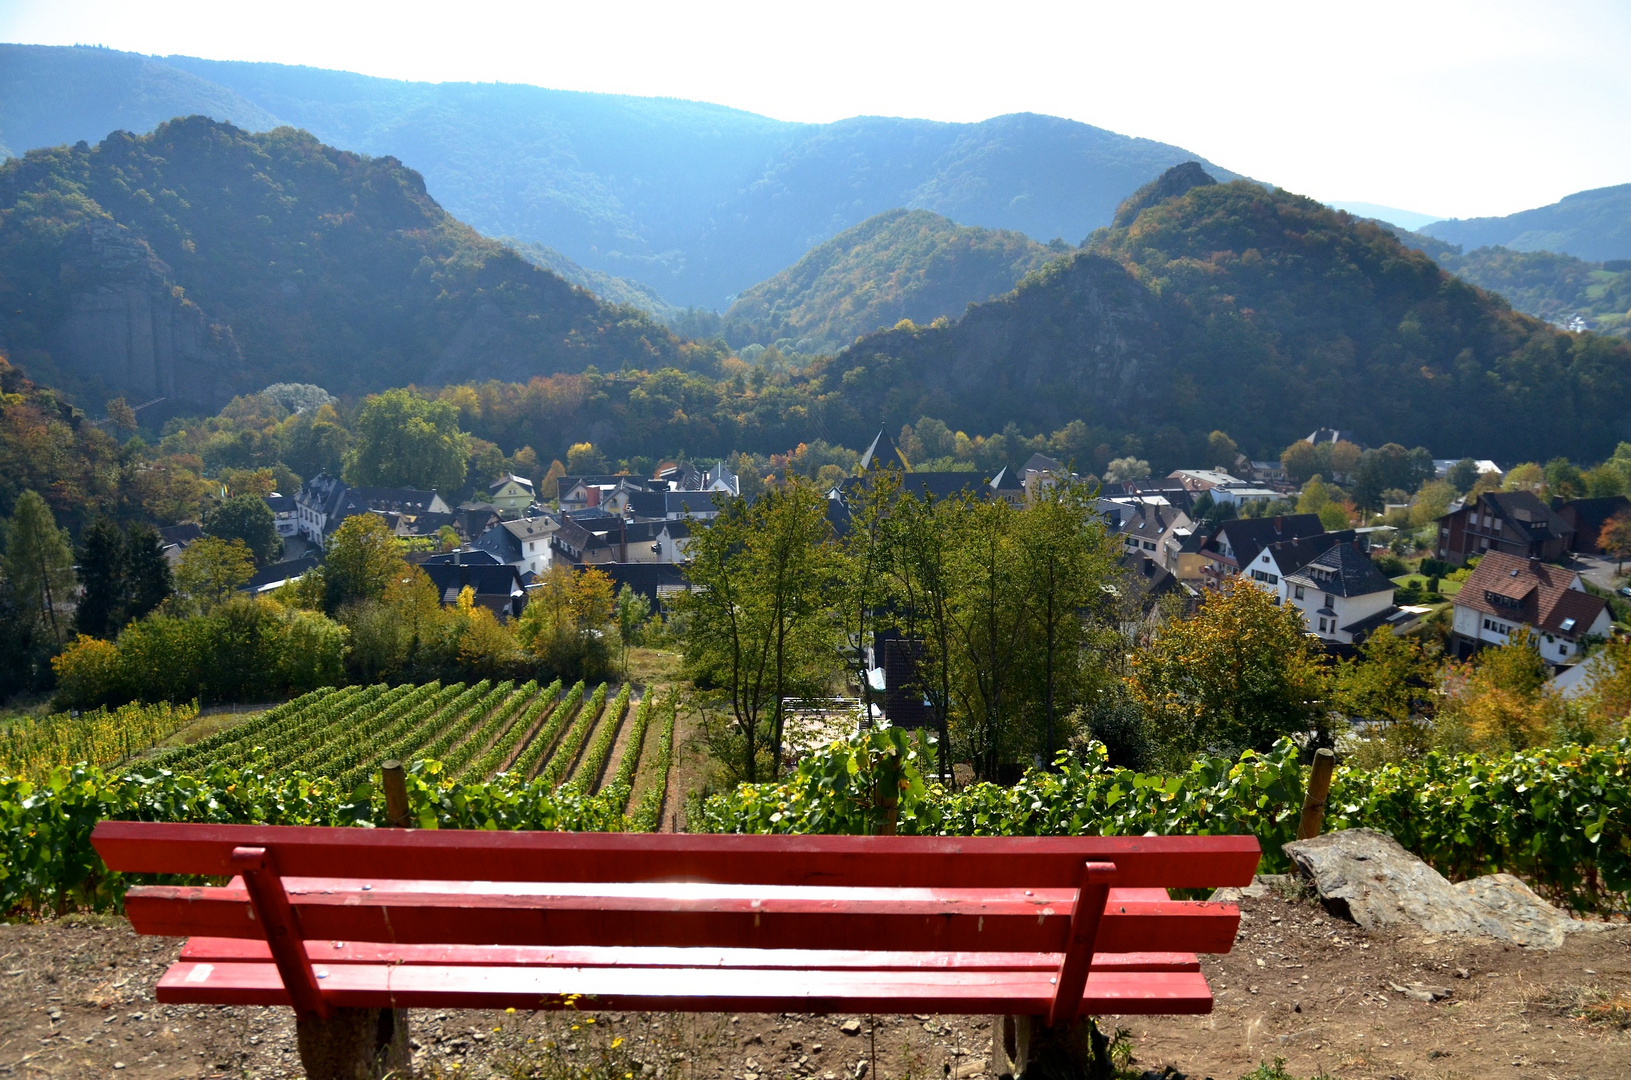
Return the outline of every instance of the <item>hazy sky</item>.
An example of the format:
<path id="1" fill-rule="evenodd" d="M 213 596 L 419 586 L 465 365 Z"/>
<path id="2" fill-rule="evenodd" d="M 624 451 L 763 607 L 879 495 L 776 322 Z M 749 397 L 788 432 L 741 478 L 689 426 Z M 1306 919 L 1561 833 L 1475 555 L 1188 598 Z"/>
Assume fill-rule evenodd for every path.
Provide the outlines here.
<path id="1" fill-rule="evenodd" d="M 95 43 L 137 52 L 301 64 L 425 81 L 506 81 L 569 89 L 667 96 L 721 103 L 783 119 L 821 122 L 864 113 L 966 121 L 1019 111 L 1048 113 L 1183 146 L 1222 165 L 1324 200 L 1360 200 L 1446 216 L 1502 214 L 1554 201 L 1572 191 L 1631 181 L 1631 0 L 1319 3 L 1167 2 L 918 4 L 824 0 L 820 3 L 416 2 L 169 0 L 0 0 L 0 40 L 49 44 Z"/>

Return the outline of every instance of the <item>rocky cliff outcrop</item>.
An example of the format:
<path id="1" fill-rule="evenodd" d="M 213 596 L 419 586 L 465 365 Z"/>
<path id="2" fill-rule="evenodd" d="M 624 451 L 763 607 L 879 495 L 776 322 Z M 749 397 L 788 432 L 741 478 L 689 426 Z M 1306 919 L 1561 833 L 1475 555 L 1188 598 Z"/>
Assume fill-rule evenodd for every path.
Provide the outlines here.
<path id="1" fill-rule="evenodd" d="M 162 398 L 216 409 L 241 389 L 242 357 L 230 328 L 215 324 L 167 278 L 167 269 L 144 241 L 113 221 L 99 220 L 81 225 L 66 236 L 62 245 L 63 281 L 68 288 L 62 319 L 51 331 L 53 361 L 64 371 L 135 399 Z"/>

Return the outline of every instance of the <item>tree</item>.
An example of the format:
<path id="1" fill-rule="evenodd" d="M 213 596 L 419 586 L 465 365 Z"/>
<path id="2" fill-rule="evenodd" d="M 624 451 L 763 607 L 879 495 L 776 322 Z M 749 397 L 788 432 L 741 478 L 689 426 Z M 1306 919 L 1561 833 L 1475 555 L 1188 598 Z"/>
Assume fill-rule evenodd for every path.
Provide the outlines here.
<path id="1" fill-rule="evenodd" d="M 1022 513 L 1001 499 L 964 503 L 959 530 L 950 557 L 953 686 L 963 723 L 962 737 L 969 747 L 978 777 L 994 780 L 1006 753 L 1015 750 L 1012 719 L 1020 713 L 1021 661 L 1030 617 L 1015 540 L 1016 518 Z"/>
<path id="2" fill-rule="evenodd" d="M 453 493 L 463 485 L 467 468 L 468 438 L 458 427 L 458 408 L 449 401 L 430 401 L 407 389 L 393 389 L 365 400 L 353 426 L 354 444 L 345 459 L 344 480 L 353 486 L 405 487 Z"/>
<path id="3" fill-rule="evenodd" d="M 1019 516 L 1016 536 L 1022 588 L 1031 617 L 1033 649 L 1039 656 L 1041 674 L 1044 719 L 1043 762 L 1051 767 L 1058 742 L 1057 702 L 1059 686 L 1075 683 L 1074 673 L 1084 656 L 1084 613 L 1100 604 L 1122 546 L 1109 537 L 1102 518 L 1093 511 L 1094 492 L 1080 484 L 1057 484 Z"/>
<path id="4" fill-rule="evenodd" d="M 1195 617 L 1163 624 L 1147 647 L 1134 656 L 1128 682 L 1131 694 L 1144 709 L 1168 766 L 1181 765 L 1200 752 L 1234 756 L 1246 748 L 1265 749 L 1281 736 L 1307 733 L 1324 740 L 1327 685 L 1319 644 L 1307 634 L 1301 614 L 1293 607 L 1276 605 L 1270 594 L 1248 581 L 1234 578 L 1224 589 L 1208 593 Z"/>
<path id="5" fill-rule="evenodd" d="M 849 496 L 850 524 L 839 545 L 835 565 L 837 576 L 837 609 L 845 645 L 844 654 L 852 681 L 859 687 L 864 716 L 870 717 L 873 701 L 867 666 L 868 649 L 881 626 L 890 620 L 889 571 L 895 528 L 895 510 L 900 498 L 901 474 L 897 469 L 873 469 L 853 488 Z M 884 657 L 876 656 L 873 661 L 881 668 Z"/>
<path id="6" fill-rule="evenodd" d="M 615 606 L 616 622 L 623 651 L 623 665 L 626 671 L 628 649 L 638 639 L 640 632 L 650 617 L 651 613 L 650 603 L 644 594 L 635 591 L 630 584 L 625 583 L 617 593 Z"/>
<path id="7" fill-rule="evenodd" d="M 567 475 L 578 476 L 600 474 L 606 470 L 607 464 L 603 454 L 590 442 L 574 443 L 569 447 L 566 464 Z"/>
<path id="8" fill-rule="evenodd" d="M 252 494 L 238 494 L 230 497 L 206 510 L 203 519 L 203 529 L 207 534 L 223 540 L 240 539 L 251 552 L 257 564 L 263 566 L 273 561 L 282 554 L 285 541 L 277 534 L 275 516 L 262 497 Z"/>
<path id="9" fill-rule="evenodd" d="M 1457 494 L 1465 494 L 1470 491 L 1479 479 L 1480 473 L 1476 461 L 1471 458 L 1463 458 L 1451 466 L 1447 471 L 1444 479 L 1453 486 Z"/>
<path id="10" fill-rule="evenodd" d="M 112 520 L 99 515 L 82 531 L 77 558 L 82 591 L 76 613 L 76 625 L 81 634 L 104 638 L 116 633 L 124 624 L 127 590 L 127 559 L 124 534 Z"/>
<path id="11" fill-rule="evenodd" d="M 1301 485 L 1320 472 L 1329 470 L 1329 454 L 1324 455 L 1325 461 L 1321 462 L 1320 448 L 1305 440 L 1298 440 L 1290 445 L 1282 452 L 1280 460 L 1289 480 L 1295 484 Z"/>
<path id="12" fill-rule="evenodd" d="M 1606 520 L 1597 537 L 1597 544 L 1600 550 L 1616 559 L 1617 563 L 1616 573 L 1623 572 L 1623 565 L 1626 558 L 1631 557 L 1631 513 L 1623 511 Z"/>
<path id="13" fill-rule="evenodd" d="M 1333 698 L 1338 708 L 1348 715 L 1368 720 L 1402 722 L 1411 719 L 1418 701 L 1429 699 L 1433 676 L 1433 663 L 1418 640 L 1397 635 L 1390 626 L 1382 626 L 1362 644 L 1357 658 L 1341 661 L 1334 679 Z"/>
<path id="14" fill-rule="evenodd" d="M 577 569 L 563 562 L 556 562 L 547 570 L 523 612 L 516 631 L 522 646 L 561 677 L 601 678 L 609 671 L 610 659 L 603 632 L 613 621 L 616 606 L 610 577 L 593 567 Z"/>
<path id="15" fill-rule="evenodd" d="M 1547 491 L 1550 496 L 1567 500 L 1582 497 L 1586 492 L 1586 482 L 1583 472 L 1565 457 L 1558 456 L 1545 463 L 1544 471 Z"/>
<path id="16" fill-rule="evenodd" d="M 162 539 L 154 527 L 145 523 L 137 523 L 127 529 L 124 542 L 126 567 L 125 615 L 127 619 L 138 619 L 155 610 L 173 593 L 171 565 L 164 552 Z"/>
<path id="17" fill-rule="evenodd" d="M 1239 455 L 1239 447 L 1227 434 L 1220 430 L 1214 430 L 1208 437 L 1206 453 L 1208 467 L 1227 472 L 1235 468 L 1236 460 Z"/>
<path id="18" fill-rule="evenodd" d="M 58 527 L 46 502 L 38 493 L 30 489 L 20 494 L 4 531 L 4 570 L 11 595 L 23 619 L 44 627 L 55 646 L 64 640 L 57 609 L 71 599 L 76 583 L 68 531 Z"/>
<path id="19" fill-rule="evenodd" d="M 951 780 L 950 741 L 950 717 L 953 705 L 951 593 L 954 579 L 950 552 L 968 501 L 961 497 L 939 502 L 912 494 L 902 495 L 894 510 L 890 568 L 893 584 L 892 592 L 899 604 L 896 622 L 907 639 L 925 643 L 919 665 L 920 689 L 932 712 L 938 736 L 938 763 L 942 780 Z"/>
<path id="20" fill-rule="evenodd" d="M 239 539 L 226 540 L 205 536 L 194 541 L 183 551 L 175 576 L 178 592 L 189 600 L 198 611 L 206 613 L 230 599 L 254 575 L 255 565 L 253 555 L 245 544 Z"/>
<path id="21" fill-rule="evenodd" d="M 1148 478 L 1151 473 L 1150 462 L 1129 456 L 1111 460 L 1106 467 L 1105 480 L 1111 483 L 1117 483 Z"/>
<path id="22" fill-rule="evenodd" d="M 360 513 L 344 519 L 329 541 L 322 570 L 325 608 L 331 614 L 352 603 L 381 599 L 392 583 L 406 576 L 407 566 L 392 532 L 380 515 L 372 513 Z"/>
<path id="23" fill-rule="evenodd" d="M 700 689 L 719 692 L 730 717 L 740 757 L 740 777 L 752 781 L 760 775 L 760 755 L 768 756 L 771 776 L 779 775 L 787 699 L 815 692 L 824 682 L 835 647 L 836 628 L 826 614 L 834 568 L 825 497 L 797 476 L 749 504 L 741 498 L 723 500 L 720 515 L 692 534 L 686 577 L 695 588 L 679 602 L 687 621 L 684 648 L 685 670 Z"/>

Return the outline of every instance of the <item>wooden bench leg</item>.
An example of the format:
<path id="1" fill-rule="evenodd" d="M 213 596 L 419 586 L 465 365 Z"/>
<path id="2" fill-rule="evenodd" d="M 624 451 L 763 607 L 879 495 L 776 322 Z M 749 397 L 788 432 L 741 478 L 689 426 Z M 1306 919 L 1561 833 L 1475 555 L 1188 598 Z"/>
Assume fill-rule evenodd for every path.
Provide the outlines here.
<path id="1" fill-rule="evenodd" d="M 299 1055 L 308 1080 L 408 1080 L 411 1076 L 411 1051 L 409 1041 L 407 1009 L 337 1008 L 325 1020 L 310 1014 L 297 1015 L 297 1040 Z"/>
<path id="2" fill-rule="evenodd" d="M 1115 1073 L 1110 1057 L 1108 1038 L 1100 1032 L 1092 1018 L 1084 1017 L 1049 1027 L 1039 1016 L 994 1016 L 992 1025 L 993 1037 L 990 1071 L 993 1076 L 1023 1080 L 1113 1080 Z"/>

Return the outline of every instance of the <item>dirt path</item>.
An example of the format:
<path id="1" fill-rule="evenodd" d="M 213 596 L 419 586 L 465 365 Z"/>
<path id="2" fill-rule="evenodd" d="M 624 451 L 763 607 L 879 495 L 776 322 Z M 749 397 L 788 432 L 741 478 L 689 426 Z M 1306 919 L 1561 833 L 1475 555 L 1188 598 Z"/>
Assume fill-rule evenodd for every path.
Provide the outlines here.
<path id="1" fill-rule="evenodd" d="M 1390 1080 L 1624 1080 L 1631 1075 L 1631 927 L 1575 937 L 1554 953 L 1465 940 L 1371 936 L 1313 904 L 1270 897 L 1243 901 L 1243 927 L 1234 953 L 1202 960 L 1218 1000 L 1211 1017 L 1105 1019 L 1128 1030 L 1137 1069 L 1234 1080 L 1266 1061 L 1284 1057 L 1289 1075 Z M 120 919 L 96 925 L 0 925 L 0 1076 L 198 1078 L 299 1076 L 291 1014 L 277 1009 L 155 1006 L 150 990 L 180 944 L 172 939 L 137 938 Z M 624 1072 L 666 1080 L 838 1080 L 872 1057 L 868 1037 L 845 1035 L 838 1025 L 853 1017 L 505 1014 L 426 1010 L 411 1014 L 419 1077 L 512 1076 L 550 1055 L 584 1069 L 583 1080 L 624 1080 Z M 985 1077 L 990 1028 L 984 1017 L 878 1017 L 876 1071 L 878 1080 Z M 1448 989 L 1442 1001 L 1422 1001 L 1394 987 Z"/>

